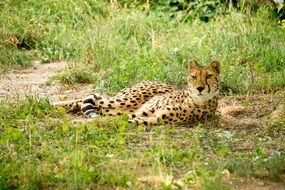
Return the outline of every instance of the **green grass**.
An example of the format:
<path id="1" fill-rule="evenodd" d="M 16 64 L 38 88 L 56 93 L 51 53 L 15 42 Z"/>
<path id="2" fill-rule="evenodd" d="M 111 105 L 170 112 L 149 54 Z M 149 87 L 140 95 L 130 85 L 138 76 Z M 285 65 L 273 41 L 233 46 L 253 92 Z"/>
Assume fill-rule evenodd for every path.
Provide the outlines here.
<path id="1" fill-rule="evenodd" d="M 66 72 L 54 75 L 48 79 L 50 80 L 47 81 L 47 85 L 52 85 L 54 81 L 59 81 L 63 84 L 73 85 L 80 84 L 96 83 L 98 79 L 98 78 L 96 75 L 96 74 L 92 68 L 89 68 L 87 67 L 83 69 L 78 69 L 74 67 L 67 72 Z"/>
<path id="2" fill-rule="evenodd" d="M 227 8 L 215 16 L 208 22 L 204 22 L 194 16 L 191 20 L 183 22 L 177 16 L 171 17 L 167 13 L 156 10 L 146 11 L 133 8 L 125 8 L 118 4 L 111 4 L 106 1 L 79 1 L 75 0 L 61 1 L 52 0 L 40 1 L 33 0 L 23 1 L 17 0 L 11 1 L 5 0 L 0 2 L 0 17 L 6 19 L 0 19 L 0 72 L 4 73 L 12 69 L 23 69 L 31 66 L 33 60 L 39 59 L 44 63 L 60 60 L 68 61 L 70 68 L 67 72 L 54 76 L 47 82 L 51 86 L 55 80 L 72 86 L 83 83 L 94 83 L 100 92 L 114 92 L 143 80 L 156 80 L 180 86 L 186 85 L 187 61 L 194 58 L 204 64 L 215 58 L 222 62 L 222 91 L 237 94 L 260 92 L 272 93 L 284 89 L 285 75 L 284 27 L 279 24 L 270 7 L 260 7 L 253 11 L 241 10 Z M 184 127 L 171 128 L 167 126 L 146 127 L 129 125 L 126 117 L 101 117 L 89 122 L 77 123 L 72 116 L 66 114 L 64 110 L 58 110 L 51 107 L 48 100 L 27 96 L 24 100 L 0 100 L 0 189 L 108 189 L 113 188 L 126 189 L 185 189 L 189 188 L 208 189 L 231 189 L 225 175 L 228 171 L 234 178 L 256 178 L 283 183 L 285 166 L 284 143 L 284 116 L 279 120 L 260 126 L 241 127 L 221 124 L 217 121 L 209 125 L 203 124 L 191 129 Z M 249 104 L 246 99 L 243 104 Z M 270 104 L 269 100 L 263 104 Z"/>
<path id="3" fill-rule="evenodd" d="M 117 187 L 135 189 L 146 189 L 150 188 L 168 189 L 197 187 L 204 189 L 231 189 L 223 179 L 224 171 L 228 171 L 236 177 L 254 177 L 279 181 L 283 178 L 285 166 L 285 156 L 282 150 L 284 135 L 284 127 L 275 124 L 271 127 L 265 128 L 259 133 L 259 128 L 237 132 L 241 129 L 228 130 L 220 128 L 205 129 L 203 125 L 190 129 L 184 127 L 172 128 L 163 126 L 151 127 L 134 126 L 128 123 L 126 117 L 111 117 L 99 118 L 93 121 L 82 124 L 74 123 L 73 119 L 62 110 L 57 110 L 51 107 L 48 100 L 28 97 L 24 100 L 13 103 L 1 103 L 0 110 L 0 189 L 7 189 L 16 188 L 25 189 L 66 188 L 70 189 L 79 188 L 113 188 Z M 279 127 L 278 135 L 272 132 Z M 239 149 L 244 146 L 244 150 Z"/>
<path id="4" fill-rule="evenodd" d="M 278 22 L 269 6 L 261 7 L 254 11 L 240 11 L 224 8 L 224 14 L 218 14 L 208 22 L 201 21 L 197 18 L 187 22 L 182 22 L 176 17 L 170 18 L 169 14 L 155 10 L 147 12 L 134 9 L 124 9 L 118 4 L 111 5 L 103 1 L 87 1 L 83 2 L 72 0 L 59 2 L 50 0 L 46 1 L 5 1 L 0 4 L 1 11 L 0 16 L 4 18 L 0 22 L 1 31 L 0 38 L 2 42 L 0 64 L 2 72 L 17 66 L 26 67 L 30 66 L 33 59 L 40 59 L 43 63 L 58 60 L 68 60 L 73 66 L 69 72 L 57 79 L 63 82 L 80 84 L 81 80 L 70 81 L 70 78 L 77 78 L 75 70 L 83 70 L 93 68 L 91 72 L 95 72 L 97 80 L 87 80 L 91 82 L 97 82 L 101 91 L 117 91 L 125 87 L 144 80 L 157 80 L 177 85 L 185 85 L 186 63 L 189 59 L 195 58 L 204 64 L 215 58 L 222 62 L 223 70 L 222 74 L 223 82 L 222 90 L 226 92 L 245 93 L 251 91 L 273 92 L 284 88 L 285 78 L 284 28 Z"/>

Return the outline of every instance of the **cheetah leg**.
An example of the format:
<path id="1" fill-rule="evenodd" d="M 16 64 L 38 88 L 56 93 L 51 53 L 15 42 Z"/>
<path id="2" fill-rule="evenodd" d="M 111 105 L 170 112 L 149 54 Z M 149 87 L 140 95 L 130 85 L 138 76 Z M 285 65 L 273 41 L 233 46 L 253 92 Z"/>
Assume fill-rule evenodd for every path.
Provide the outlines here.
<path id="1" fill-rule="evenodd" d="M 156 117 L 137 117 L 135 118 L 129 119 L 129 122 L 137 124 L 150 125 L 155 125 L 159 124 L 159 123 Z"/>
<path id="2" fill-rule="evenodd" d="M 162 118 L 158 116 L 152 108 L 148 109 L 147 108 L 138 111 L 133 114 L 130 114 L 128 115 L 130 119 L 129 118 L 129 122 L 138 124 L 149 125 L 154 125 L 161 124 L 164 122 L 160 119 Z"/>
<path id="3" fill-rule="evenodd" d="M 182 108 L 183 107 L 177 106 L 166 106 L 157 110 L 154 110 L 152 106 L 148 107 L 144 107 L 136 112 L 137 113 L 131 114 L 129 116 L 129 122 L 140 124 L 148 125 L 167 124 L 172 124 L 184 122 L 188 119 L 186 115 L 181 112 L 187 111 Z"/>

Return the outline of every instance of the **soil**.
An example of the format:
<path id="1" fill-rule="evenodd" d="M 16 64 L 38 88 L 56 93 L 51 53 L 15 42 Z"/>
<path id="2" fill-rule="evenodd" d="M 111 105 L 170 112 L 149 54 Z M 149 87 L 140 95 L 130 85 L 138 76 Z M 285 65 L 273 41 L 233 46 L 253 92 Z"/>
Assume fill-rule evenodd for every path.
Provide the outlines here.
<path id="1" fill-rule="evenodd" d="M 0 75 L 0 99 L 9 99 L 13 97 L 17 97 L 21 99 L 28 95 L 43 97 L 47 97 L 53 101 L 58 101 L 79 98 L 81 98 L 88 94 L 92 92 L 92 85 L 90 84 L 82 86 L 73 87 L 73 88 L 62 85 L 58 83 L 48 84 L 48 80 L 53 76 L 68 69 L 68 64 L 65 62 L 55 62 L 47 64 L 41 64 L 37 61 L 34 63 L 32 68 L 24 70 L 15 70 L 8 72 L 10 73 Z"/>
<path id="2" fill-rule="evenodd" d="M 223 96 L 222 97 L 219 103 L 219 112 L 218 110 L 219 119 L 208 122 L 203 126 L 210 129 L 217 128 L 223 130 L 232 130 L 243 133 L 258 132 L 255 130 L 262 130 L 267 125 L 285 116 L 285 90 L 274 94 L 259 94 Z M 33 68 L 22 70 L 15 70 L 5 74 L 0 75 L 0 101 L 7 100 L 11 100 L 15 97 L 22 99 L 27 95 L 31 95 L 41 97 L 47 97 L 52 101 L 58 101 L 74 99 L 79 99 L 93 92 L 95 87 L 91 84 L 82 85 L 73 87 L 67 86 L 57 83 L 53 83 L 50 85 L 46 82 L 53 76 L 68 69 L 68 64 L 65 62 L 55 62 L 47 64 L 40 64 L 39 62 L 35 62 Z M 260 189 L 264 190 L 271 189 L 285 189 L 285 176 L 284 179 L 284 183 L 279 183 L 268 181 L 264 181 L 256 179 L 246 179 L 240 178 L 226 180 L 236 189 Z M 243 147 L 241 144 L 237 144 L 234 148 L 236 150 L 244 150 L 252 147 Z M 185 128 L 180 128 L 181 130 L 185 130 Z M 82 122 L 83 118 L 78 121 Z M 75 117 L 75 121 L 79 118 Z"/>

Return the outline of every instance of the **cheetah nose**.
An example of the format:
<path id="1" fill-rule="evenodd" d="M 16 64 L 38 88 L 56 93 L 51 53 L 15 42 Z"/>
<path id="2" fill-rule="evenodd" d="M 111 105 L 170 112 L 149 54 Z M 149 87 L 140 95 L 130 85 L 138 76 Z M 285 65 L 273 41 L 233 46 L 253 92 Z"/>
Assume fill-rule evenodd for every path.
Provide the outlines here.
<path id="1" fill-rule="evenodd" d="M 199 85 L 197 88 L 197 89 L 200 93 L 206 88 L 203 86 Z"/>

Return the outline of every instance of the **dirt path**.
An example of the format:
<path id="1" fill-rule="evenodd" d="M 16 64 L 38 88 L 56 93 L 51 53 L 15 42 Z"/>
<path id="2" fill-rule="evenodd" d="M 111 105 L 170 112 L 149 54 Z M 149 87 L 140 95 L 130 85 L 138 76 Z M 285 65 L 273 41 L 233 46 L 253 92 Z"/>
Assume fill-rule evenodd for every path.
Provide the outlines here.
<path id="1" fill-rule="evenodd" d="M 38 62 L 34 62 L 33 68 L 28 69 L 24 70 L 20 70 L 10 71 L 9 73 L 0 75 L 0 100 L 9 98 L 17 96 L 21 99 L 27 95 L 35 95 L 41 97 L 48 97 L 54 101 L 64 100 L 74 98 L 80 98 L 91 92 L 92 88 L 92 85 L 88 85 L 82 86 L 75 88 L 70 89 L 58 84 L 47 85 L 47 82 L 50 77 L 64 71 L 68 69 L 68 64 L 65 62 L 55 62 L 47 64 L 41 64 Z"/>

